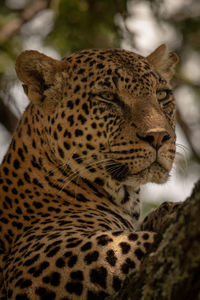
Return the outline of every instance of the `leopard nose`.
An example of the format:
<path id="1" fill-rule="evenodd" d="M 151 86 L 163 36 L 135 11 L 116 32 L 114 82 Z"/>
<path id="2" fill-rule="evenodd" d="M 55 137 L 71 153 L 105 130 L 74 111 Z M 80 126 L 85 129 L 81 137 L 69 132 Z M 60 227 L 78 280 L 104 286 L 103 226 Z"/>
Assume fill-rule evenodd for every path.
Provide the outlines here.
<path id="1" fill-rule="evenodd" d="M 168 140 L 170 139 L 170 136 L 168 132 L 164 130 L 162 131 L 158 131 L 150 130 L 143 136 L 142 136 L 138 134 L 137 133 L 137 137 L 144 141 L 148 143 L 154 148 L 157 150 Z"/>

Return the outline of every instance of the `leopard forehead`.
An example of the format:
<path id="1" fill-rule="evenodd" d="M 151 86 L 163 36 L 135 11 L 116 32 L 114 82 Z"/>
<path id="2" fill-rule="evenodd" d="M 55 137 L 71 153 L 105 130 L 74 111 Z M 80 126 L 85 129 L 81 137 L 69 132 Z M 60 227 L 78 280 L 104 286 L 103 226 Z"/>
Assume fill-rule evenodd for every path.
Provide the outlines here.
<path id="1" fill-rule="evenodd" d="M 114 64 L 130 70 L 131 71 L 133 71 L 134 66 L 140 68 L 142 67 L 142 64 L 147 65 L 146 58 L 138 54 L 124 50 L 120 49 L 108 49 L 104 50 L 96 49 L 90 49 L 86 50 L 82 50 L 78 52 L 72 54 L 64 58 L 63 57 L 63 61 L 67 61 L 71 63 L 73 63 L 73 68 L 75 71 L 79 64 L 81 66 L 85 65 L 88 68 L 95 66 L 95 69 L 99 70 L 104 69 L 110 64 Z M 78 70 L 78 74 L 82 74 L 79 68 Z M 141 69 L 138 69 L 138 72 L 141 72 Z M 149 69 L 149 65 L 147 68 Z"/>
<path id="2" fill-rule="evenodd" d="M 25 91 L 32 102 L 42 102 L 46 100 L 55 104 L 63 98 L 63 93 L 65 97 L 70 89 L 74 94 L 81 90 L 92 90 L 95 88 L 111 88 L 113 83 L 117 86 L 117 82 L 127 84 L 124 86 L 118 86 L 119 89 L 128 89 L 130 93 L 136 93 L 136 90 L 145 90 L 146 93 L 151 93 L 156 84 L 160 83 L 167 84 L 171 78 L 174 72 L 174 67 L 177 61 L 177 57 L 174 53 L 170 53 L 164 45 L 162 45 L 147 57 L 143 57 L 135 53 L 119 49 L 112 49 L 102 50 L 98 49 L 82 50 L 67 57 L 60 61 L 55 60 L 36 51 L 25 51 L 17 58 L 16 65 L 16 69 L 19 79 L 24 83 Z"/>
<path id="3" fill-rule="evenodd" d="M 148 89 L 155 84 L 156 78 L 157 80 L 159 76 L 153 70 L 149 63 L 148 63 L 147 59 L 135 53 L 123 50 L 118 49 L 102 50 L 95 49 L 91 50 L 84 50 L 67 57 L 63 59 L 71 64 L 67 71 L 74 80 L 82 84 L 85 89 L 86 89 L 88 85 L 90 89 L 96 88 L 99 89 L 108 88 L 112 88 L 113 82 L 116 87 L 118 81 L 126 84 L 125 88 L 131 89 L 131 84 L 138 82 L 141 86 L 141 84 Z M 79 90 L 77 86 L 75 91 Z"/>

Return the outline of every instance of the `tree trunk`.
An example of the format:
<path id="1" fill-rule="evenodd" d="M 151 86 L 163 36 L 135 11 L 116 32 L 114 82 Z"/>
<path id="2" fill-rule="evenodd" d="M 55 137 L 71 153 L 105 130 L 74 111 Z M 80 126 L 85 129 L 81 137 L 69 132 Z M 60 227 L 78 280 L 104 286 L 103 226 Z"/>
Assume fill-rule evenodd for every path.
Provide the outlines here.
<path id="1" fill-rule="evenodd" d="M 166 228 L 162 236 L 162 240 L 157 242 L 152 253 L 145 258 L 139 271 L 131 274 L 125 283 L 123 288 L 119 294 L 110 299 L 125 300 L 195 300 L 200 299 L 200 180 L 196 185 L 191 195 L 183 204 L 179 209 L 178 214 L 174 220 L 168 228 Z"/>

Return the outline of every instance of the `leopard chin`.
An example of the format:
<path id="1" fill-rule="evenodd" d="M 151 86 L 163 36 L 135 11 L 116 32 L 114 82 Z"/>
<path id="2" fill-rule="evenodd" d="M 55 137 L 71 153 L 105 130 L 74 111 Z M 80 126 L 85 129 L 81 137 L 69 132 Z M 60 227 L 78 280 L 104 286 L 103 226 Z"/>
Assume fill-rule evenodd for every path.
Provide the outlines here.
<path id="1" fill-rule="evenodd" d="M 145 184 L 150 182 L 155 183 L 162 184 L 166 182 L 168 180 L 169 176 L 169 170 L 167 170 L 157 162 L 154 162 L 148 167 L 134 174 L 129 175 L 127 179 L 125 180 L 124 184 L 133 186 L 137 186 Z"/>
<path id="2" fill-rule="evenodd" d="M 148 169 L 147 179 L 146 183 L 150 182 L 159 184 L 163 184 L 164 183 L 168 180 L 169 176 L 169 171 L 167 170 L 158 163 L 153 163 Z"/>

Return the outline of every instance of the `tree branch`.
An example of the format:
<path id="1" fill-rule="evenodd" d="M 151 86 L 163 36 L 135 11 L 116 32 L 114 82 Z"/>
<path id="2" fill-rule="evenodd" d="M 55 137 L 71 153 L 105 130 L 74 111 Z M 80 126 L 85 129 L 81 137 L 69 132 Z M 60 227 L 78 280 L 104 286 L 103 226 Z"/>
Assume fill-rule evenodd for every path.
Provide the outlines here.
<path id="1" fill-rule="evenodd" d="M 23 24 L 27 23 L 29 21 L 34 17 L 41 11 L 50 7 L 51 1 L 52 0 L 37 0 L 32 3 L 22 11 L 19 17 L 14 19 L 8 23 L 3 26 L 0 31 L 0 44 L 4 43 L 5 42 L 18 32 L 21 28 Z"/>
<path id="2" fill-rule="evenodd" d="M 112 297 L 112 299 L 123 300 L 121 299 L 148 300 L 170 300 L 174 299 L 179 300 L 200 299 L 200 220 L 199 216 L 200 208 L 200 180 L 196 185 L 190 198 L 186 200 L 180 208 L 177 217 L 165 231 L 163 235 L 163 239 L 154 246 L 158 249 L 153 253 L 145 258 L 139 271 L 130 277 L 126 282 L 121 292 L 116 297 Z"/>

